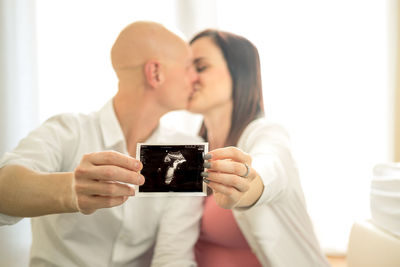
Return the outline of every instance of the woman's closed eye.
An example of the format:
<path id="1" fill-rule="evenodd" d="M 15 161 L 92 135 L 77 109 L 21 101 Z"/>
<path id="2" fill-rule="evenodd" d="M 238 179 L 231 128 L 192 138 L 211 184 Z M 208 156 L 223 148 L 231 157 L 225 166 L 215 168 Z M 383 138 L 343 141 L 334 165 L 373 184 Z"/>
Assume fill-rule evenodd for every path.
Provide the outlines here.
<path id="1" fill-rule="evenodd" d="M 197 72 L 199 73 L 202 72 L 207 69 L 207 66 L 205 65 L 196 65 L 195 67 Z"/>

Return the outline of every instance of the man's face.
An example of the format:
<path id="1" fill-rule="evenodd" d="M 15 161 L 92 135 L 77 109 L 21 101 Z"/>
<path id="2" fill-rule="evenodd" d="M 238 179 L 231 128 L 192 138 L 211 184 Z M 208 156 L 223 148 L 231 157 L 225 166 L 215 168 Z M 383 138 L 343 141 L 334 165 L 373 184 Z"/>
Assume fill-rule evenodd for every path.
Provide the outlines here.
<path id="1" fill-rule="evenodd" d="M 169 62 L 165 70 L 165 82 L 161 92 L 162 96 L 161 100 L 164 106 L 170 110 L 185 109 L 187 106 L 190 97 L 193 91 L 193 87 L 198 78 L 198 75 L 192 63 L 192 55 L 191 51 L 187 45 L 175 60 Z"/>

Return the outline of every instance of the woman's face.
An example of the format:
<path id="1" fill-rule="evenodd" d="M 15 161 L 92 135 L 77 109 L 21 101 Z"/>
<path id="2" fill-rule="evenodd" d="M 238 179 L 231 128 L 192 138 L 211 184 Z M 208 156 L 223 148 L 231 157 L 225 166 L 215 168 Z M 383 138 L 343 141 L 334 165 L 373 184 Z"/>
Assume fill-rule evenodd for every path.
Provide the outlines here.
<path id="1" fill-rule="evenodd" d="M 191 98 L 188 105 L 188 110 L 192 112 L 204 114 L 214 109 L 223 107 L 232 103 L 232 80 L 226 62 L 220 49 L 209 37 L 201 37 L 191 44 L 193 53 L 195 70 L 198 72 L 198 82 L 195 86 L 196 89 Z"/>

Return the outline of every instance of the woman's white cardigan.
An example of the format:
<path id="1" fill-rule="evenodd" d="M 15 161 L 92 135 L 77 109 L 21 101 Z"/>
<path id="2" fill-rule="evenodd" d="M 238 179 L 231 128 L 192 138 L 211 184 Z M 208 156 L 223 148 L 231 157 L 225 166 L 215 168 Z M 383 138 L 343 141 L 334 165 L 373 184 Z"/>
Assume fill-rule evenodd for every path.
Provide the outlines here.
<path id="1" fill-rule="evenodd" d="M 268 122 L 262 118 L 254 121 L 245 129 L 239 140 L 237 147 L 248 153 L 252 156 L 252 166 L 260 176 L 264 185 L 264 190 L 261 197 L 252 207 L 245 209 L 234 209 L 233 213 L 239 226 L 253 251 L 264 267 L 313 267 L 330 266 L 322 253 L 313 229 L 311 221 L 307 212 L 303 193 L 300 183 L 296 164 L 292 157 L 289 144 L 289 138 L 286 132 L 281 126 Z"/>

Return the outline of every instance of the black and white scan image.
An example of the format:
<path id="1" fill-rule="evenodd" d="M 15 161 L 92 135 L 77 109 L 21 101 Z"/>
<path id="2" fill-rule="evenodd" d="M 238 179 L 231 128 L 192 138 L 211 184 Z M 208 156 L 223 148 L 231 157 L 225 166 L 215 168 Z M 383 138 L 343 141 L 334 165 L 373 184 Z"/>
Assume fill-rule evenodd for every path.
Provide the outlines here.
<path id="1" fill-rule="evenodd" d="M 204 154 L 208 152 L 208 143 L 184 145 L 165 145 L 143 144 L 138 144 L 137 151 L 137 158 L 139 158 L 143 165 L 141 173 L 145 178 L 145 183 L 138 188 L 138 195 L 182 195 L 180 194 L 200 196 L 206 195 L 206 187 L 200 174 L 204 169 Z"/>

